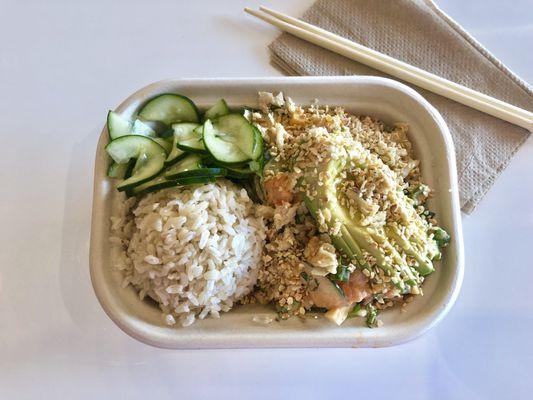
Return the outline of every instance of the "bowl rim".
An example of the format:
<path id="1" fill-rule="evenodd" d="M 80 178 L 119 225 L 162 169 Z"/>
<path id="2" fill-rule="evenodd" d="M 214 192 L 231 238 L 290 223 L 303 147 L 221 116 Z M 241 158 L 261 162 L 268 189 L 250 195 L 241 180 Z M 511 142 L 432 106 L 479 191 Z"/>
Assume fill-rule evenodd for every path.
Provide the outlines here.
<path id="1" fill-rule="evenodd" d="M 440 114 L 429 102 L 413 89 L 395 80 L 372 76 L 330 76 L 326 77 L 248 77 L 178 78 L 160 80 L 142 87 L 126 98 L 115 110 L 120 113 L 136 102 L 144 101 L 156 91 L 167 86 L 191 86 L 207 85 L 211 83 L 225 83 L 229 85 L 250 84 L 255 86 L 280 85 L 287 83 L 295 83 L 303 85 L 311 85 L 319 83 L 338 85 L 359 83 L 381 85 L 403 93 L 419 103 L 434 121 L 444 142 L 449 174 L 451 179 L 451 219 L 454 230 L 454 240 L 456 248 L 456 271 L 449 291 L 445 297 L 442 305 L 415 326 L 392 339 L 378 338 L 374 344 L 363 343 L 361 347 L 386 347 L 403 343 L 416 339 L 438 324 L 446 315 L 456 302 L 462 285 L 464 274 L 464 248 L 458 191 L 457 174 L 454 146 L 448 127 Z M 98 171 L 99 152 L 107 138 L 107 129 L 104 123 L 96 149 L 93 188 L 93 198 L 89 260 L 91 282 L 99 303 L 111 320 L 128 335 L 142 342 L 156 347 L 174 349 L 219 348 L 330 347 L 354 347 L 353 343 L 349 344 L 341 343 L 316 342 L 309 344 L 270 340 L 267 344 L 248 341 L 231 340 L 222 345 L 206 339 L 201 343 L 179 342 L 157 339 L 137 327 L 133 318 L 120 314 L 113 306 L 113 299 L 103 286 L 98 273 L 95 250 L 101 239 L 95 236 L 101 222 L 98 216 L 98 205 L 95 199 L 100 197 L 100 191 Z"/>

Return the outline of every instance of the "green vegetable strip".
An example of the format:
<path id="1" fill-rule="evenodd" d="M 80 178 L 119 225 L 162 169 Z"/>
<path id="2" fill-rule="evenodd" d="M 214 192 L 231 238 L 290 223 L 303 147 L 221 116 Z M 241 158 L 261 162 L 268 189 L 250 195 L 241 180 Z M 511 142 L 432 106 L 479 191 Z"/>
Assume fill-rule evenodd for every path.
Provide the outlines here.
<path id="1" fill-rule="evenodd" d="M 377 319 L 378 311 L 372 304 L 368 304 L 366 307 L 367 312 L 366 323 L 369 328 L 372 328 L 377 327 Z"/>
<path id="2" fill-rule="evenodd" d="M 354 307 L 348 314 L 347 318 L 353 318 L 359 316 L 359 313 L 361 309 L 361 305 L 360 303 L 356 303 Z"/>

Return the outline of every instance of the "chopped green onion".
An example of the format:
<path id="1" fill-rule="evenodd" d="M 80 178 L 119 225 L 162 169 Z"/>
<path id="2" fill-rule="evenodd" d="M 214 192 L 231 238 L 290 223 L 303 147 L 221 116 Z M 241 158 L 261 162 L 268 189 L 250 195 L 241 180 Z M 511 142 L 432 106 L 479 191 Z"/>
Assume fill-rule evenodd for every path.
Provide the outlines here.
<path id="1" fill-rule="evenodd" d="M 435 215 L 435 213 L 431 211 L 427 210 L 426 210 L 421 214 L 428 219 L 430 219 L 434 217 Z"/>
<path id="2" fill-rule="evenodd" d="M 338 281 L 347 282 L 349 279 L 350 275 L 350 271 L 347 266 L 341 265 L 340 264 L 337 268 L 337 272 L 331 276 L 332 279 Z"/>
<path id="3" fill-rule="evenodd" d="M 434 234 L 434 239 L 439 247 L 445 247 L 450 242 L 451 238 L 449 234 L 443 229 L 439 227 L 433 227 L 432 230 Z"/>
<path id="4" fill-rule="evenodd" d="M 373 305 L 369 304 L 368 304 L 366 308 L 367 312 L 366 323 L 369 328 L 372 328 L 377 327 L 377 319 L 378 311 Z"/>
<path id="5" fill-rule="evenodd" d="M 427 185 L 421 184 L 417 187 L 411 192 L 407 195 L 414 201 L 414 205 L 417 206 L 422 203 L 424 203 L 419 201 L 419 197 L 422 196 L 426 197 L 427 193 L 429 192 L 429 188 Z"/>
<path id="6" fill-rule="evenodd" d="M 348 314 L 347 318 L 353 318 L 361 315 L 359 315 L 359 314 L 361 310 L 361 306 L 360 303 L 357 303 L 354 307 Z"/>

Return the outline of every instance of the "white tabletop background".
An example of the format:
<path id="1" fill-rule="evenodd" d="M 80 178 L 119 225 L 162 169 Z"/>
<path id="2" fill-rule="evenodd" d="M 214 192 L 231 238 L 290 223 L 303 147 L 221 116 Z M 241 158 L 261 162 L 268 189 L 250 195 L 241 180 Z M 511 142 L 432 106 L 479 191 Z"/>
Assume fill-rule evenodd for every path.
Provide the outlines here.
<path id="1" fill-rule="evenodd" d="M 398 347 L 378 349 L 308 349 L 181 351 L 158 350 L 135 341 L 118 329 L 100 308 L 90 284 L 88 262 L 94 149 L 107 111 L 146 83 L 170 77 L 257 76 L 280 75 L 268 62 L 267 45 L 278 33 L 241 12 L 245 5 L 258 5 L 259 1 L 78 1 L 0 0 L 0 192 L 0 399 L 38 399 L 303 398 L 366 398 L 457 399 L 532 398 L 533 394 L 533 262 L 530 255 L 533 244 L 533 140 L 528 140 L 473 215 L 463 218 L 466 253 L 466 272 L 462 292 L 453 310 L 440 325 L 418 340 Z M 497 0 L 442 0 L 438 4 L 525 80 L 533 82 L 533 1 L 502 2 Z M 298 16 L 312 4 L 312 0 L 288 2 L 263 0 L 264 4 Z"/>

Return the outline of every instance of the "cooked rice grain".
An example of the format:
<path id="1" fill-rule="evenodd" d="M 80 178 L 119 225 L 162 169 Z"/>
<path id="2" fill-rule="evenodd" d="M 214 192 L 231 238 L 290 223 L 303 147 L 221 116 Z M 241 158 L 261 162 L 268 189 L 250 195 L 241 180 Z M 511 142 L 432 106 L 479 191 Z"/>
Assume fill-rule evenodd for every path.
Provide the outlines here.
<path id="1" fill-rule="evenodd" d="M 219 318 L 219 313 L 230 310 L 234 303 L 251 291 L 257 279 L 265 235 L 264 219 L 255 216 L 255 206 L 244 189 L 240 189 L 228 181 L 220 180 L 215 183 L 179 188 L 173 188 L 146 195 L 138 203 L 133 199 L 123 200 L 112 219 L 113 265 L 124 274 L 124 285 L 132 284 L 139 292 L 140 297 L 150 296 L 160 304 L 166 324 L 171 325 L 177 322 L 184 326 L 194 323 L 196 318 L 202 319 L 209 315 Z"/>

